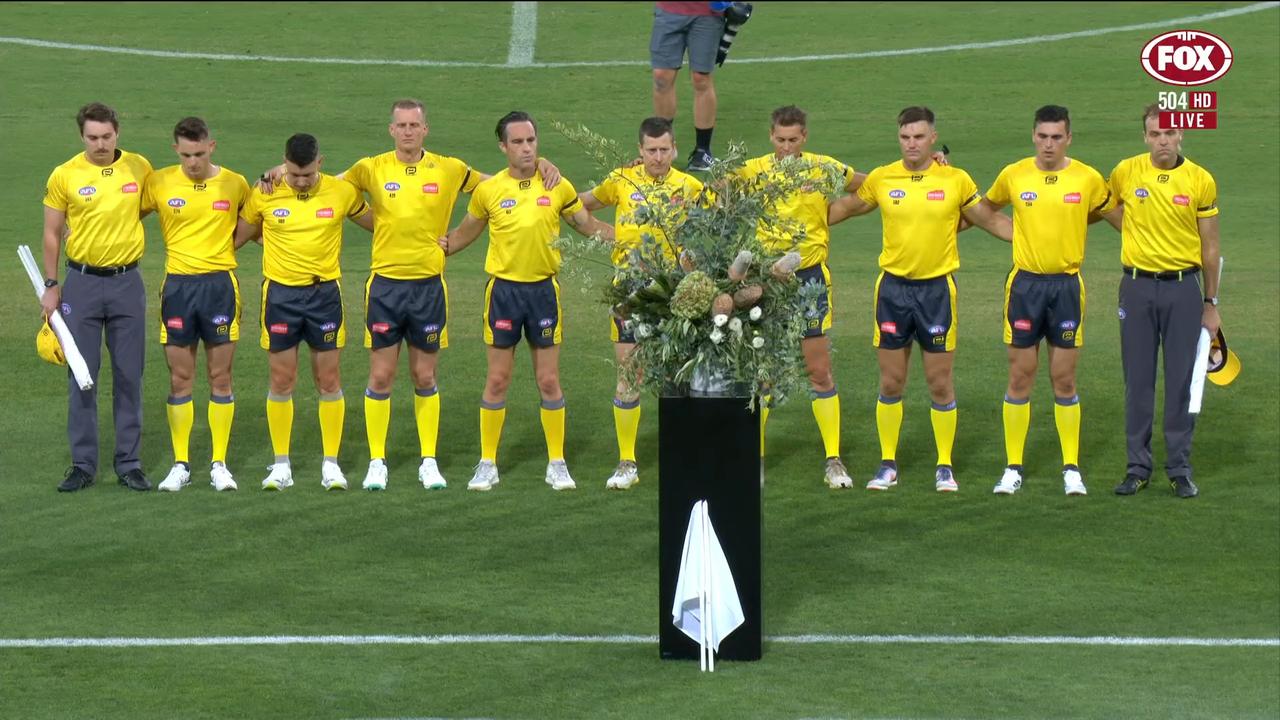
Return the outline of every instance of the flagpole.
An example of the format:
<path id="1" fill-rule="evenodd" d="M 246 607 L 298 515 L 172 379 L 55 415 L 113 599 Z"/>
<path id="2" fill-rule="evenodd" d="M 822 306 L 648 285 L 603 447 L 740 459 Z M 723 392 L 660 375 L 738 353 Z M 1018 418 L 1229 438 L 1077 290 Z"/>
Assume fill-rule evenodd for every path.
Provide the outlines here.
<path id="1" fill-rule="evenodd" d="M 714 654 L 713 641 L 714 635 L 711 617 L 714 613 L 714 600 L 712 596 L 711 567 L 711 529 L 709 517 L 708 503 L 704 500 L 702 504 L 702 544 L 704 551 L 702 559 L 703 587 L 705 591 L 707 612 L 703 615 L 704 619 L 703 626 L 707 644 L 706 647 L 708 671 L 714 672 Z"/>
<path id="2" fill-rule="evenodd" d="M 706 651 L 707 645 L 706 608 L 706 586 L 704 533 L 701 528 L 702 520 L 701 508 L 704 501 L 699 501 L 695 504 L 694 511 L 697 522 L 697 534 L 694 539 L 695 547 L 700 548 L 699 565 L 698 570 L 700 581 L 700 586 L 698 592 L 699 646 L 700 671 L 708 672 Z"/>

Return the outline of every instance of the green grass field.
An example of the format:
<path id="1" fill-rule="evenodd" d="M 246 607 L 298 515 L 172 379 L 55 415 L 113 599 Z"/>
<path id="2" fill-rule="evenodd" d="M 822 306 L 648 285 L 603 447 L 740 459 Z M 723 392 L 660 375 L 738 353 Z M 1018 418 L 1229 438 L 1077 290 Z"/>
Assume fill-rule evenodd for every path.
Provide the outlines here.
<path id="1" fill-rule="evenodd" d="M 238 406 L 229 459 L 242 490 L 218 495 L 207 487 L 206 384 L 197 382 L 192 487 L 177 495 L 127 493 L 103 470 L 96 487 L 68 496 L 53 492 L 67 464 L 65 380 L 32 352 L 39 314 L 12 248 L 40 242 L 42 188 L 50 170 L 81 149 L 73 119 L 79 105 L 99 99 L 122 112 L 122 147 L 172 165 L 169 130 L 182 115 L 201 114 L 216 129 L 219 162 L 250 177 L 278 161 L 285 137 L 302 130 L 319 136 L 329 173 L 391 147 L 384 125 L 392 99 L 416 95 L 430 110 L 429 147 L 494 173 L 504 165 L 491 129 L 506 110 L 522 107 L 543 122 L 542 149 L 581 190 L 601 175 L 548 121 L 580 122 L 627 143 L 650 108 L 649 3 L 539 3 L 536 63 L 634 61 L 626 66 L 445 67 L 250 61 L 127 54 L 14 44 L 11 38 L 189 53 L 504 63 L 512 33 L 510 4 L 6 4 L 0 8 L 0 139 L 7 262 L 0 264 L 0 436 L 0 718 L 1209 718 L 1277 718 L 1280 707 L 1280 431 L 1275 388 L 1280 375 L 1280 252 L 1278 248 L 1280 9 L 1187 23 L 1175 18 L 1242 7 L 1242 3 L 976 4 L 761 3 L 733 49 L 734 60 L 931 47 L 1078 31 L 1073 39 L 994 48 L 836 60 L 730 64 L 715 74 L 720 104 L 716 149 L 737 138 L 766 153 L 769 110 L 793 102 L 810 111 L 810 149 L 867 169 L 898 158 L 893 115 L 906 104 L 932 105 L 953 160 L 985 189 L 1003 165 L 1030 154 L 1030 116 L 1043 103 L 1065 104 L 1073 111 L 1074 156 L 1106 173 L 1121 159 L 1143 152 L 1138 115 L 1162 87 L 1137 62 L 1142 45 L 1161 30 L 1198 27 L 1228 40 L 1236 66 L 1218 83 L 1221 130 L 1188 133 L 1184 153 L 1216 174 L 1222 211 L 1223 323 L 1245 370 L 1231 387 L 1208 387 L 1193 454 L 1200 498 L 1176 501 L 1158 470 L 1151 489 L 1127 500 L 1110 494 L 1124 473 L 1123 400 L 1117 325 L 1118 234 L 1097 224 L 1086 263 L 1088 343 L 1081 362 L 1082 467 L 1091 495 L 1064 499 L 1047 377 L 1036 386 L 1025 490 L 1008 499 L 990 495 L 1004 462 L 1000 409 L 1006 373 L 999 318 L 1009 247 L 975 230 L 961 236 L 958 495 L 935 494 L 928 400 L 917 360 L 907 389 L 899 487 L 886 494 L 829 491 L 821 481 L 821 446 L 807 403 L 792 403 L 771 415 L 765 495 L 765 626 L 768 636 L 950 635 L 1272 639 L 1269 647 L 1024 645 L 769 641 L 760 663 L 723 663 L 708 677 L 686 662 L 660 662 L 655 643 L 514 643 L 86 648 L 15 648 L 8 640 L 42 638 L 176 638 L 297 635 L 657 635 L 657 402 L 647 397 L 639 444 L 643 483 L 630 493 L 607 493 L 603 485 L 616 460 L 610 401 L 614 377 L 605 310 L 582 280 L 567 280 L 563 381 L 569 409 L 567 455 L 580 490 L 554 494 L 541 482 L 545 455 L 531 370 L 519 359 L 500 456 L 503 485 L 488 495 L 463 490 L 479 451 L 477 409 L 483 378 L 481 243 L 450 261 L 451 345 L 441 359 L 441 466 L 451 488 L 428 495 L 415 481 L 417 446 L 404 368 L 393 398 L 389 492 L 322 493 L 315 391 L 304 376 L 295 397 L 294 488 L 278 496 L 256 490 L 271 456 L 265 421 L 266 356 L 257 346 L 261 248 L 250 244 L 239 256 L 246 314 L 235 377 Z M 846 460 L 860 489 L 877 465 L 870 299 L 881 227 L 866 217 L 838 226 L 831 241 L 837 312 L 833 337 Z M 144 465 L 157 482 L 172 462 L 164 411 L 168 377 L 159 345 L 148 348 Z M 355 341 L 342 358 L 348 409 L 342 464 L 357 487 L 367 461 L 361 402 L 368 358 Z M 348 322 L 359 328 L 369 236 L 353 226 L 343 254 Z M 144 275 L 151 293 L 160 287 L 164 249 L 151 218 Z M 101 380 L 103 465 L 111 466 L 110 373 Z M 678 142 L 692 146 L 689 82 L 682 72 Z M 1083 31 L 1165 21 L 1162 25 L 1093 35 Z"/>

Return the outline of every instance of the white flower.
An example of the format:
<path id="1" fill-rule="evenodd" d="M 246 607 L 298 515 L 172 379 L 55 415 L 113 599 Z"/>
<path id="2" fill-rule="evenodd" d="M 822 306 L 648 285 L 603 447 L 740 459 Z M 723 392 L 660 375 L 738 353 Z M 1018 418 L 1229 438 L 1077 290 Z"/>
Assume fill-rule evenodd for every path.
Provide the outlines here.
<path id="1" fill-rule="evenodd" d="M 713 317 L 713 321 L 714 325 L 718 328 L 724 326 L 728 320 L 728 316 L 724 314 L 718 314 Z"/>
<path id="2" fill-rule="evenodd" d="M 757 336 L 753 338 L 753 339 L 751 344 L 753 348 L 758 349 L 762 348 L 765 344 L 765 339 L 761 336 Z"/>
<path id="3" fill-rule="evenodd" d="M 724 340 L 724 334 L 718 327 L 711 332 L 709 336 L 713 343 L 719 344 Z"/>
<path id="4" fill-rule="evenodd" d="M 750 320 L 754 322 L 760 320 L 763 314 L 762 309 L 758 306 L 753 306 L 750 310 L 748 314 Z"/>
<path id="5" fill-rule="evenodd" d="M 640 323 L 635 327 L 634 334 L 637 338 L 647 338 L 651 336 L 652 332 L 651 328 L 648 324 Z"/>
<path id="6" fill-rule="evenodd" d="M 735 334 L 740 336 L 742 334 L 743 324 L 740 318 L 734 317 L 729 321 L 728 326 L 729 330 Z"/>

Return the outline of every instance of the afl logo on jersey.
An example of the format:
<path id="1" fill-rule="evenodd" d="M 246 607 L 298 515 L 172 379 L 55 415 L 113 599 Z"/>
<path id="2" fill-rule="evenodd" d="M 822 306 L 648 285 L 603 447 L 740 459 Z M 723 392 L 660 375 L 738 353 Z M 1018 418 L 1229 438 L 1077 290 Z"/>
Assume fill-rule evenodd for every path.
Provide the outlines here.
<path id="1" fill-rule="evenodd" d="M 890 190 L 888 196 L 893 199 L 901 199 L 906 197 L 906 192 L 900 189 Z"/>
<path id="2" fill-rule="evenodd" d="M 82 196 L 93 196 L 96 192 L 96 188 L 92 186 L 87 186 L 79 189 L 78 194 Z"/>
<path id="3" fill-rule="evenodd" d="M 290 211 L 284 208 L 280 208 L 273 211 L 272 215 L 278 218 L 285 218 L 290 215 Z"/>
<path id="4" fill-rule="evenodd" d="M 172 198 L 167 201 L 167 206 L 174 208 L 183 208 L 186 204 L 186 200 L 179 198 Z"/>
<path id="5" fill-rule="evenodd" d="M 1038 196 L 1036 192 L 1031 191 L 1027 191 L 1020 194 L 1020 199 L 1024 201 L 1031 202 L 1037 200 Z"/>
<path id="6" fill-rule="evenodd" d="M 517 201 L 513 199 L 503 199 L 499 204 L 500 208 L 509 210 L 517 205 Z"/>
<path id="7" fill-rule="evenodd" d="M 630 194 L 630 199 L 636 202 L 642 202 L 645 198 L 641 192 L 637 191 Z"/>
<path id="8" fill-rule="evenodd" d="M 1134 193 L 1137 198 L 1144 199 L 1149 197 L 1149 192 L 1144 188 L 1137 188 Z"/>
<path id="9" fill-rule="evenodd" d="M 394 192 L 400 190 L 401 186 L 395 182 L 387 182 L 384 186 L 385 191 Z"/>

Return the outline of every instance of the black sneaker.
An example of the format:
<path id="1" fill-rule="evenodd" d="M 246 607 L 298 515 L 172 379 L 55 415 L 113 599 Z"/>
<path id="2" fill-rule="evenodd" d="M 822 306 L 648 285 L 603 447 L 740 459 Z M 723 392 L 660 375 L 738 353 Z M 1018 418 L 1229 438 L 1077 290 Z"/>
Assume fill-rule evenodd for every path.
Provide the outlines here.
<path id="1" fill-rule="evenodd" d="M 715 159 L 708 151 L 701 149 L 695 148 L 691 154 L 686 168 L 688 171 L 701 172 L 709 171 Z"/>
<path id="2" fill-rule="evenodd" d="M 67 471 L 63 480 L 56 489 L 60 492 L 73 492 L 90 487 L 95 481 L 94 477 L 82 469 L 76 466 L 72 466 Z"/>
<path id="3" fill-rule="evenodd" d="M 1197 497 L 1198 493 L 1198 489 L 1189 476 L 1183 476 L 1170 479 L 1170 483 L 1172 488 L 1177 497 L 1185 499 Z"/>
<path id="4" fill-rule="evenodd" d="M 1126 476 L 1123 482 L 1116 486 L 1114 490 L 1115 494 L 1124 496 L 1133 495 L 1147 487 L 1149 483 L 1149 478 L 1142 478 L 1132 474 Z"/>
<path id="5" fill-rule="evenodd" d="M 132 469 L 119 476 L 119 484 L 135 491 L 148 491 L 152 489 L 152 485 L 140 469 Z"/>

